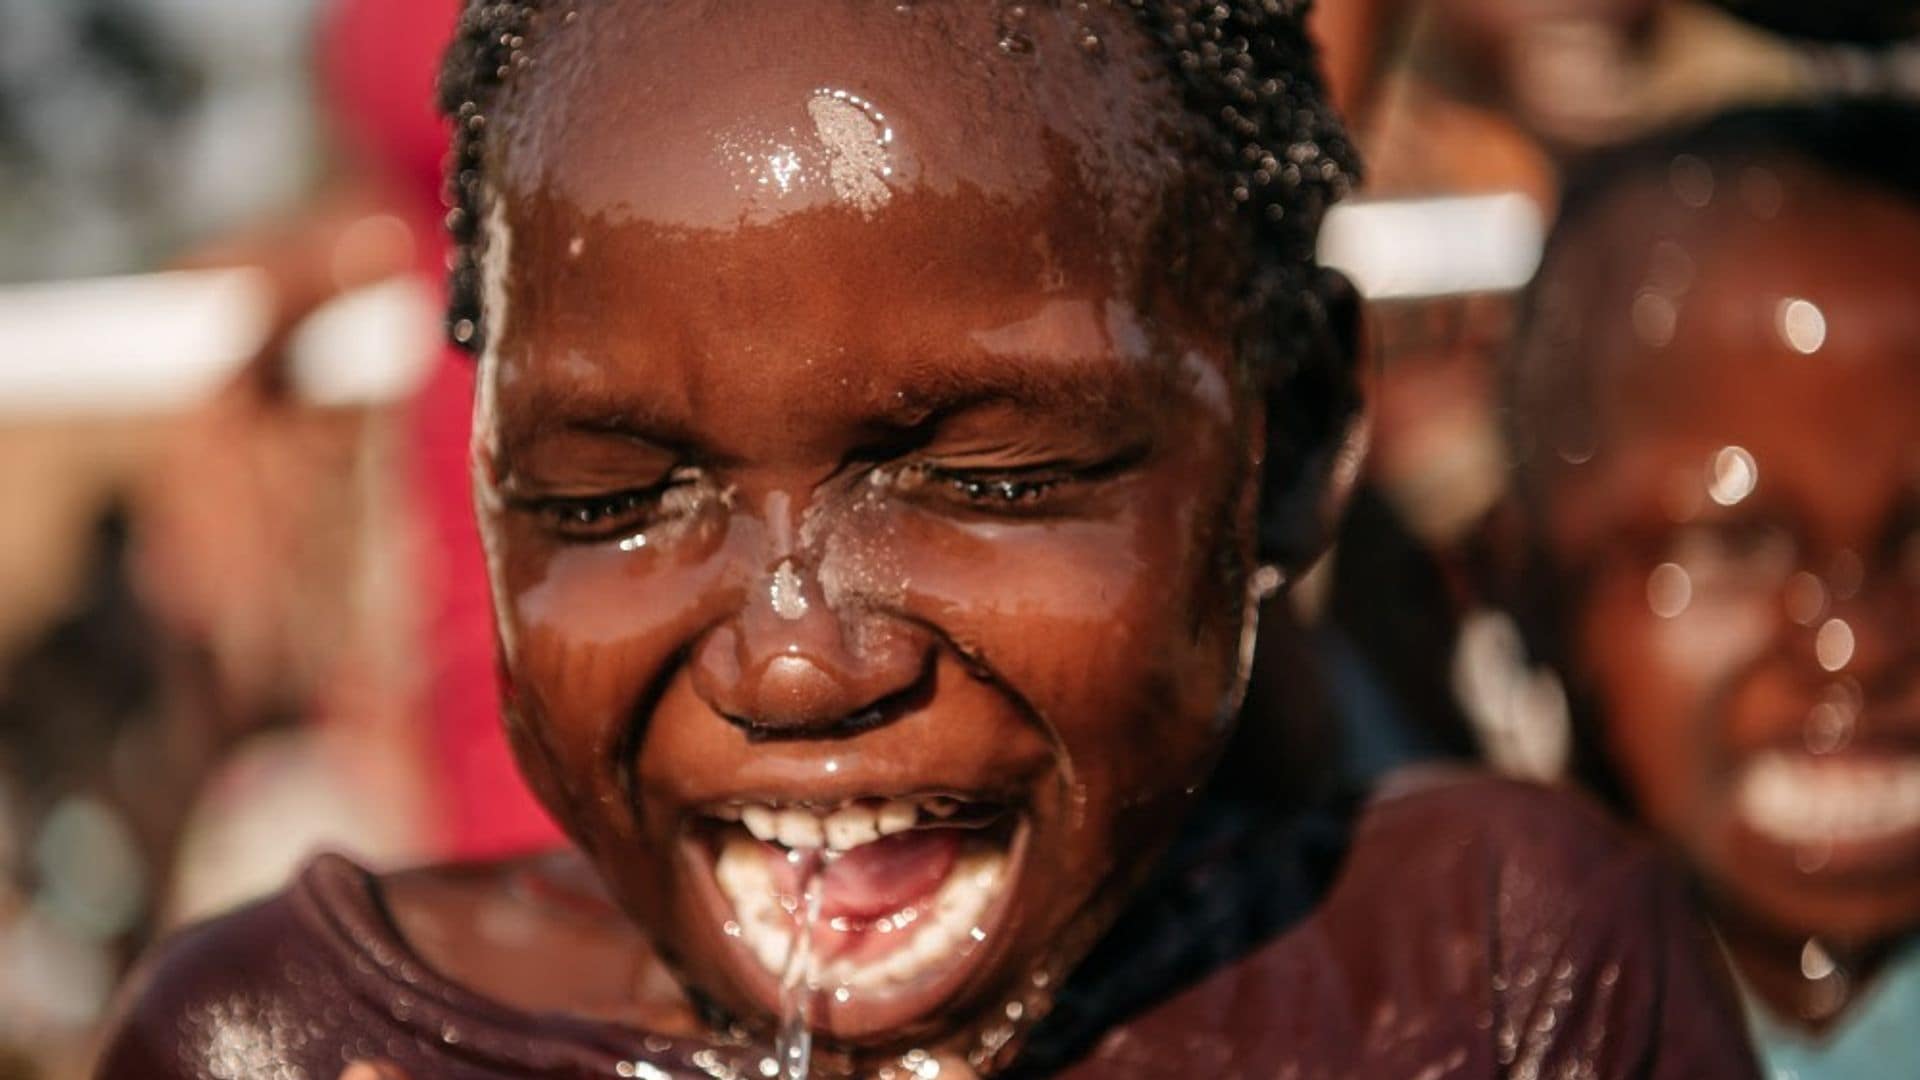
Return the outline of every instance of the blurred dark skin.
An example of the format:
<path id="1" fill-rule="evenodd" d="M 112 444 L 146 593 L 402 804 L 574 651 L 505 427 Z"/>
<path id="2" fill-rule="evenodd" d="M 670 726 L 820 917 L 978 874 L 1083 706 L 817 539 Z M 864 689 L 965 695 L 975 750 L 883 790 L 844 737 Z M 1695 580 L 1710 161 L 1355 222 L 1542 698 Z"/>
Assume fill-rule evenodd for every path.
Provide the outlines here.
<path id="1" fill-rule="evenodd" d="M 1543 509 L 1538 536 L 1570 599 L 1560 629 L 1576 685 L 1591 698 L 1605 751 L 1635 810 L 1691 862 L 1741 973 L 1781 1017 L 1816 1026 L 1832 1018 L 1801 973 L 1801 947 L 1814 937 L 1858 977 L 1920 924 L 1920 828 L 1864 829 L 1839 823 L 1823 840 L 1785 835 L 1824 810 L 1803 773 L 1863 790 L 1920 762 L 1920 362 L 1920 314 L 1911 299 L 1920 264 L 1920 210 L 1888 192 L 1790 161 L 1719 175 L 1710 207 L 1682 207 L 1671 184 L 1649 179 L 1612 194 L 1567 237 L 1539 298 L 1553 340 L 1582 341 L 1581 376 L 1526 406 L 1546 440 L 1536 447 Z"/>

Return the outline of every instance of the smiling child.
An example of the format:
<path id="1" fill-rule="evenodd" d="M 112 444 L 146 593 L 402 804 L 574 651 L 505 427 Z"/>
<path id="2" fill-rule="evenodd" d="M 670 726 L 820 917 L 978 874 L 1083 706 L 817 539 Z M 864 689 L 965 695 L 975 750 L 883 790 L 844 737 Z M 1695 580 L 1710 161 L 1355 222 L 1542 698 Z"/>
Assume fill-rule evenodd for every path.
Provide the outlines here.
<path id="1" fill-rule="evenodd" d="M 186 935 L 152 966 L 108 1056 L 107 1075 L 212 1075 L 228 1059 L 296 1065 L 308 1075 L 377 1059 L 423 1076 L 774 1075 L 767 1044 L 783 1011 L 812 1029 L 815 1075 L 930 1076 L 964 1071 L 1152 1077 L 1199 1066 L 1231 1074 L 1497 1076 L 1513 1066 L 1600 1076 L 1744 1076 L 1743 1045 L 1672 888 L 1590 810 L 1523 787 L 1451 778 L 1409 782 L 1338 830 L 1323 873 L 1304 867 L 1283 826 L 1205 787 L 1239 712 L 1261 600 L 1314 555 L 1352 477 L 1358 419 L 1352 296 L 1311 258 L 1321 212 L 1352 183 L 1350 150 L 1321 93 L 1299 3 L 600 2 L 474 5 L 448 71 L 447 103 L 458 124 L 454 335 L 478 354 L 474 485 L 497 609 L 508 730 L 525 774 L 579 851 L 538 859 L 374 877 L 338 858 L 319 861 L 283 896 Z"/>
<path id="2" fill-rule="evenodd" d="M 1572 676 L 1597 775 L 1690 863 L 1750 999 L 1766 1059 L 1777 1074 L 1812 1078 L 1913 1075 L 1920 1067 L 1911 1025 L 1920 990 L 1920 755 L 1920 307 L 1913 302 L 1920 269 L 1920 112 L 1906 105 L 1858 103 L 1736 113 L 1619 153 L 1570 197 L 1531 305 L 1511 385 L 1538 580 L 1530 593 L 1552 601 L 1529 618 L 1534 646 Z"/>

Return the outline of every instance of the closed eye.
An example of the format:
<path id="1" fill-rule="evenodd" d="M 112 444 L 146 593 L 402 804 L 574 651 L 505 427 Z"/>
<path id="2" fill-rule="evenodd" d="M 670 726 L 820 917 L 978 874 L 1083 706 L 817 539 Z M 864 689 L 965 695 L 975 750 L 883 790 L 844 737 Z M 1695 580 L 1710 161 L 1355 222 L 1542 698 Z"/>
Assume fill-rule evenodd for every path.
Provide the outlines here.
<path id="1" fill-rule="evenodd" d="M 1144 450 L 1138 448 L 1096 463 L 1050 462 L 1010 467 L 985 464 L 974 466 L 940 462 L 924 462 L 908 466 L 901 474 L 902 487 L 918 499 L 939 501 L 975 512 L 1009 516 L 1043 516 L 1071 511 L 1079 498 L 1097 490 L 1102 484 L 1127 472 L 1144 457 Z"/>
<path id="2" fill-rule="evenodd" d="M 538 496 L 522 500 L 521 505 L 536 516 L 543 526 L 559 537 L 572 542 L 589 543 L 626 537 L 694 512 L 707 485 L 700 469 L 678 468 L 659 483 L 637 488 L 602 493 Z"/>

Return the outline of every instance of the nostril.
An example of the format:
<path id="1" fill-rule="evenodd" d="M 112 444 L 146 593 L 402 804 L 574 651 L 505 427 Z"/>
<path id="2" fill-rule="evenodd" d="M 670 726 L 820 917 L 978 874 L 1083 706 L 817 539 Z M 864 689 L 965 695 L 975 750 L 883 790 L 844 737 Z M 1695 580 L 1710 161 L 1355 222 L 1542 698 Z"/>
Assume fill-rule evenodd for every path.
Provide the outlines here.
<path id="1" fill-rule="evenodd" d="M 721 714 L 728 723 L 744 732 L 749 740 L 755 742 L 782 740 L 845 738 L 878 728 L 888 723 L 888 714 L 885 705 L 877 705 L 843 717 L 826 724 L 807 722 L 786 724 L 774 722 L 766 717 L 753 717 L 731 714 Z"/>

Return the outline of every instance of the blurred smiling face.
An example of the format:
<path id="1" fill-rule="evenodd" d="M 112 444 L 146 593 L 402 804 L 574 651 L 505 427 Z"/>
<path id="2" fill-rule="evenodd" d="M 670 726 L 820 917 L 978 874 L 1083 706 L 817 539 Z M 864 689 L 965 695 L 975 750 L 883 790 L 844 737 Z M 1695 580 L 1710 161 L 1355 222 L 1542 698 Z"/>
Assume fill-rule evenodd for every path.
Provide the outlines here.
<path id="1" fill-rule="evenodd" d="M 1920 927 L 1920 316 L 1912 286 L 1920 272 L 1920 215 L 1910 203 L 1785 164 L 1766 173 L 1778 216 L 1763 221 L 1731 207 L 1701 212 L 1637 247 L 1615 235 L 1592 249 L 1621 251 L 1636 288 L 1587 290 L 1619 300 L 1619 311 L 1588 307 L 1583 347 L 1595 355 L 1592 422 L 1560 423 L 1561 453 L 1584 464 L 1558 466 L 1548 522 L 1553 555 L 1581 579 L 1568 642 L 1580 680 L 1595 699 L 1606 746 L 1640 814 L 1684 849 L 1726 914 L 1770 931 L 1859 948 Z M 1619 230 L 1623 221 L 1674 222 L 1670 195 L 1641 193 L 1595 214 L 1592 228 Z"/>
<path id="2" fill-rule="evenodd" d="M 811 959 L 816 1024 L 844 1044 L 985 1043 L 1085 949 L 1156 852 L 1215 754 L 1239 679 L 1261 421 L 1239 404 L 1220 290 L 1171 281 L 1167 211 L 1187 205 L 1176 95 L 1123 13 L 1092 18 L 1103 48 L 1083 49 L 1076 19 L 1034 8 L 1028 56 L 1006 56 L 987 7 L 827 4 L 591 6 L 543 26 L 493 128 L 485 352 L 476 433 L 477 500 L 493 569 L 516 750 L 537 790 L 686 979 L 733 1014 L 776 1013 L 809 873 L 819 912 Z"/>

